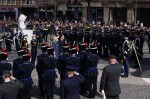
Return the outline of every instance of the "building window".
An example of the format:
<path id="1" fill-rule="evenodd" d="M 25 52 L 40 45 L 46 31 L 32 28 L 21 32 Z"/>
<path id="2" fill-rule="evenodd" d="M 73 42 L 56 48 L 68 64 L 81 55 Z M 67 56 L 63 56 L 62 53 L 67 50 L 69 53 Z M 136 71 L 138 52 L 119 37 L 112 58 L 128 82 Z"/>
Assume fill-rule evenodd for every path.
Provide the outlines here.
<path id="1" fill-rule="evenodd" d="M 55 0 L 48 0 L 49 3 L 54 3 Z M 45 1 L 46 1 L 47 0 L 45 0 Z"/>
<path id="2" fill-rule="evenodd" d="M 31 1 L 27 0 L 27 5 L 31 4 L 30 3 L 30 2 Z"/>
<path id="3" fill-rule="evenodd" d="M 7 3 L 7 1 L 5 0 L 3 0 L 3 5 L 6 5 Z"/>
<path id="4" fill-rule="evenodd" d="M 15 5 L 16 5 L 16 0 L 12 0 L 12 4 Z"/>
<path id="5" fill-rule="evenodd" d="M 8 3 L 6 4 L 10 5 L 11 4 L 11 0 L 8 0 Z"/>
<path id="6" fill-rule="evenodd" d="M 26 5 L 26 0 L 23 0 L 23 5 Z"/>
<path id="7" fill-rule="evenodd" d="M 22 0 L 20 0 L 20 5 L 22 5 Z"/>

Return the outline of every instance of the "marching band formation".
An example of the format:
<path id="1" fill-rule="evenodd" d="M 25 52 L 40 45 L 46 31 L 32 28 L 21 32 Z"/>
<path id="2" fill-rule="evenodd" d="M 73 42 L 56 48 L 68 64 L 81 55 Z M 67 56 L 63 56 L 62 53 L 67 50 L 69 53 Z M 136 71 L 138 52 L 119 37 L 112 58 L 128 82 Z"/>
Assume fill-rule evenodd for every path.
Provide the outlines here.
<path id="1" fill-rule="evenodd" d="M 38 80 L 39 88 L 41 95 L 47 99 L 54 99 L 55 84 L 55 80 L 57 77 L 56 68 L 60 76 L 60 99 L 80 99 L 79 94 L 85 95 L 89 98 L 95 97 L 97 93 L 97 82 L 98 70 L 97 68 L 100 58 L 107 58 L 111 55 L 113 55 L 113 58 L 123 60 L 124 72 L 124 76 L 125 78 L 129 76 L 129 61 L 134 59 L 135 63 L 134 68 L 140 67 L 140 60 L 142 59 L 144 42 L 148 39 L 148 41 L 150 40 L 149 29 L 146 27 L 133 27 L 130 25 L 126 25 L 122 24 L 118 26 L 114 23 L 114 24 L 101 25 L 99 24 L 95 25 L 93 24 L 87 25 L 82 23 L 70 22 L 72 23 L 66 22 L 57 21 L 54 23 L 47 21 L 37 21 L 35 22 L 29 21 L 27 22 L 32 28 L 33 26 L 34 34 L 31 44 L 31 50 L 32 51 L 28 50 L 29 46 L 27 42 L 27 36 L 23 35 L 22 31 L 18 31 L 15 24 L 12 24 L 6 28 L 2 26 L 2 31 L 6 30 L 0 41 L 0 46 L 1 50 L 0 55 L 0 83 L 3 83 L 2 75 L 2 71 L 7 70 L 11 71 L 12 69 L 13 76 L 24 84 L 24 86 L 21 90 L 18 95 L 18 99 L 31 99 L 32 79 L 31 74 L 35 66 L 38 76 Z M 11 52 L 11 44 L 15 44 L 16 50 L 18 54 L 18 58 L 13 61 L 13 67 L 7 60 L 8 56 L 8 52 Z M 106 79 L 101 79 L 100 92 L 106 88 L 104 83 Z M 37 49 L 39 45 L 41 47 L 42 53 L 37 56 Z M 106 75 L 105 73 L 108 68 L 103 70 L 103 74 L 102 76 Z M 35 64 L 36 56 L 37 58 L 37 64 Z M 120 91 L 116 94 L 119 95 Z M 16 32 L 14 34 L 14 28 Z M 80 88 L 79 93 L 77 92 Z M 150 45 L 150 42 L 147 43 Z"/>

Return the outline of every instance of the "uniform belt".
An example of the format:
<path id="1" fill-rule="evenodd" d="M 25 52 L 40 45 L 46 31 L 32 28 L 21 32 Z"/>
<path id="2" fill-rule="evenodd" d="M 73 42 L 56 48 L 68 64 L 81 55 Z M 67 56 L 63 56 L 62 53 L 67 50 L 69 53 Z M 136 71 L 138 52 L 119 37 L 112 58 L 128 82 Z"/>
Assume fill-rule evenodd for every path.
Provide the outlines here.
<path id="1" fill-rule="evenodd" d="M 48 71 L 56 71 L 54 70 L 45 70 Z"/>
<path id="2" fill-rule="evenodd" d="M 94 68 L 88 68 L 91 69 L 97 69 L 97 67 L 92 67 Z"/>
<path id="3" fill-rule="evenodd" d="M 28 78 L 20 79 L 23 80 L 28 80 L 32 78 L 30 77 Z"/>

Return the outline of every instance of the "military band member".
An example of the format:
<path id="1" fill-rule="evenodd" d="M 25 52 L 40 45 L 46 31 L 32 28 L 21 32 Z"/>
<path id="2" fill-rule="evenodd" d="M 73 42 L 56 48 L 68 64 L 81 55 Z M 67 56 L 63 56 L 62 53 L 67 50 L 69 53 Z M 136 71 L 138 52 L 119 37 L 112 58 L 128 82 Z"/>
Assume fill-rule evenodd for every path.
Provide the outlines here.
<path id="1" fill-rule="evenodd" d="M 32 56 L 31 63 L 34 64 L 35 64 L 35 62 L 37 54 L 37 43 L 36 36 L 34 35 L 32 36 L 31 45 L 31 52 Z"/>
<path id="2" fill-rule="evenodd" d="M 86 75 L 87 85 L 89 93 L 88 97 L 90 98 L 94 98 L 96 96 L 97 90 L 97 79 L 98 71 L 97 66 L 99 62 L 99 56 L 97 54 L 97 46 L 91 46 L 90 51 L 91 53 L 92 54 L 87 57 L 86 71 Z"/>
<path id="3" fill-rule="evenodd" d="M 30 57 L 31 59 L 30 53 L 24 53 L 23 58 L 23 64 L 19 65 L 18 69 L 17 70 L 16 78 L 20 80 L 24 85 L 24 87 L 21 91 L 21 99 L 31 99 L 31 91 L 33 82 L 31 76 L 32 70 L 34 69 L 34 65 L 30 62 Z"/>
<path id="4" fill-rule="evenodd" d="M 22 40 L 21 41 L 21 48 L 23 48 L 27 51 L 28 50 L 28 46 L 27 35 L 24 35 Z"/>
<path id="5" fill-rule="evenodd" d="M 39 81 L 38 82 L 41 95 L 41 96 L 45 96 L 44 91 L 44 82 L 42 77 L 43 71 L 42 73 L 42 69 L 44 66 L 43 61 L 44 63 L 44 58 L 48 57 L 48 55 L 46 51 L 47 51 L 47 49 L 48 45 L 46 44 L 41 44 L 42 55 L 41 53 L 38 57 L 37 55 L 37 61 L 36 70 L 38 74 L 38 79 Z"/>
<path id="6" fill-rule="evenodd" d="M 1 59 L 0 66 L 0 84 L 2 84 L 3 80 L 2 72 L 5 70 L 6 70 L 10 71 L 11 69 L 11 64 L 7 62 L 8 54 L 7 52 L 3 51 L 1 51 L 0 54 L 0 61 Z"/>
<path id="7" fill-rule="evenodd" d="M 45 64 L 42 70 L 43 70 L 43 78 L 45 85 L 45 89 L 46 99 L 54 99 L 55 80 L 57 77 L 55 69 L 56 68 L 57 60 L 58 59 L 54 58 L 54 47 L 49 47 L 48 49 L 47 47 L 47 52 L 49 56 L 44 59 L 44 64 Z"/>

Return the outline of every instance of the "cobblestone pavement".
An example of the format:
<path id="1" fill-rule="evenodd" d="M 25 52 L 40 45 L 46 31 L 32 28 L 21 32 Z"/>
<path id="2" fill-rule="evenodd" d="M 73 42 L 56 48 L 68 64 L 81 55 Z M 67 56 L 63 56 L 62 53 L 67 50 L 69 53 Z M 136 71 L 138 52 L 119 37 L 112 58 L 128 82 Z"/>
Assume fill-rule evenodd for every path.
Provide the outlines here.
<path id="1" fill-rule="evenodd" d="M 141 74 L 139 69 L 130 68 L 130 73 L 128 78 L 121 78 L 120 76 L 120 84 L 122 92 L 120 95 L 120 99 L 150 99 L 150 84 L 146 82 L 141 78 Z M 148 47 L 146 43 L 145 42 L 143 52 L 144 50 L 143 60 L 141 61 L 141 65 L 143 72 L 150 70 L 150 64 L 149 62 L 150 58 L 150 54 L 148 54 Z M 32 76 L 34 84 L 32 91 L 32 99 L 44 99 L 39 96 L 38 83 L 37 73 L 34 68 L 34 71 L 32 72 Z M 97 86 L 98 84 L 98 89 L 99 91 L 100 80 L 102 72 L 102 69 L 109 64 L 107 59 L 100 59 L 98 67 L 99 71 L 98 80 Z M 54 99 L 59 99 L 59 76 L 56 80 L 56 84 L 55 97 Z M 14 60 L 17 56 L 16 52 L 14 50 L 13 52 L 9 54 L 9 62 L 13 63 L 13 58 Z M 93 99 L 102 99 L 102 98 L 97 96 Z M 134 62 L 130 62 L 130 66 L 132 67 Z M 81 95 L 81 99 L 89 99 L 82 96 Z M 40 53 L 40 47 L 38 50 L 38 53 Z M 122 65 L 121 62 L 120 65 Z"/>

